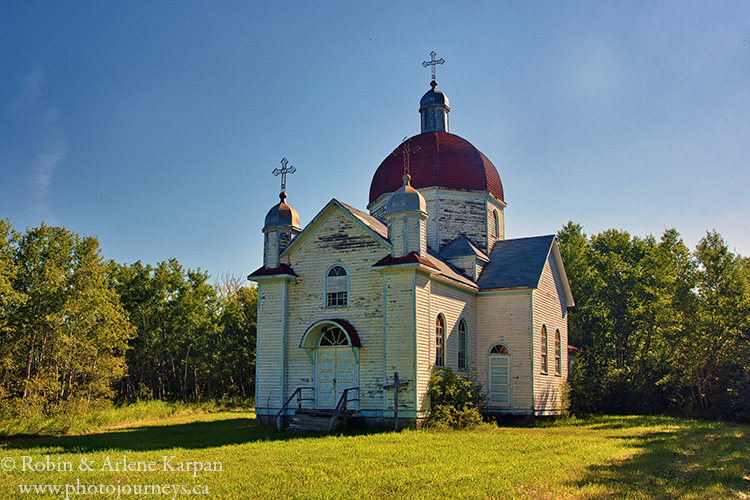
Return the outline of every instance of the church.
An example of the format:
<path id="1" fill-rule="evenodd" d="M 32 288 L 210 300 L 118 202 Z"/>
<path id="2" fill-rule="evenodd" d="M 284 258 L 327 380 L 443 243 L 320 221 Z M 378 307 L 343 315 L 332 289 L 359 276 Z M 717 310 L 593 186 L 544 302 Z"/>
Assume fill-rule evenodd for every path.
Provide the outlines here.
<path id="1" fill-rule="evenodd" d="M 343 408 L 363 424 L 419 427 L 430 411 L 428 384 L 432 370 L 448 367 L 461 376 L 475 378 L 486 392 L 483 413 L 535 416 L 557 415 L 564 411 L 564 394 L 569 365 L 567 311 L 574 303 L 555 235 L 510 239 L 504 238 L 504 187 L 493 163 L 468 141 L 449 132 L 449 100 L 435 82 L 433 52 L 431 87 L 420 100 L 421 133 L 399 144 L 374 171 L 366 213 L 334 198 L 303 228 L 284 191 L 284 176 L 291 171 L 283 160 L 281 198 L 265 217 L 263 265 L 247 277 L 258 286 L 256 373 L 256 414 L 260 425 L 272 425 L 309 410 L 330 411 Z"/>

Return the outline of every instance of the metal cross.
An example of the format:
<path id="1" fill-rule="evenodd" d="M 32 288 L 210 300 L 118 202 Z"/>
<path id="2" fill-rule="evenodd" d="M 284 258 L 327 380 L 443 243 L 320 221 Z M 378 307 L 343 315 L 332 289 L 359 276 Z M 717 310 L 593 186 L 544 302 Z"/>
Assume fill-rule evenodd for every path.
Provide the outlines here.
<path id="1" fill-rule="evenodd" d="M 403 160 L 403 171 L 404 175 L 409 174 L 410 172 L 410 164 L 409 166 L 410 154 L 411 152 L 415 152 L 415 153 L 421 149 L 420 146 L 415 146 L 412 150 L 411 141 L 407 136 L 402 140 L 402 144 L 405 144 L 402 150 Z M 391 153 L 394 157 L 398 153 L 399 147 Z"/>
<path id="2" fill-rule="evenodd" d="M 430 54 L 431 58 L 431 62 L 425 61 L 422 62 L 423 67 L 431 66 L 431 70 L 432 80 L 435 81 L 436 77 L 436 65 L 439 64 L 441 65 L 445 63 L 445 60 L 442 58 L 436 60 L 435 58 L 437 54 L 434 50 Z"/>
<path id="3" fill-rule="evenodd" d="M 296 172 L 296 168 L 293 166 L 287 168 L 288 161 L 286 158 L 282 158 L 281 163 L 283 168 L 279 169 L 278 168 L 273 170 L 273 175 L 276 176 L 281 175 L 281 191 L 285 193 L 286 183 L 286 174 L 292 174 Z"/>
<path id="4" fill-rule="evenodd" d="M 404 157 L 404 175 L 410 174 L 410 167 L 409 163 L 410 157 L 410 153 L 415 151 L 415 153 L 421 149 L 419 146 L 416 146 L 413 151 L 411 147 L 411 141 L 405 137 L 402 143 L 406 143 L 404 147 L 403 153 Z"/>
<path id="5" fill-rule="evenodd" d="M 400 388 L 408 385 L 409 381 L 400 381 L 399 377 L 397 372 L 394 372 L 394 384 L 389 384 L 382 386 L 386 389 L 395 389 L 394 394 L 394 427 L 395 431 L 399 431 L 398 420 L 398 395 Z"/>

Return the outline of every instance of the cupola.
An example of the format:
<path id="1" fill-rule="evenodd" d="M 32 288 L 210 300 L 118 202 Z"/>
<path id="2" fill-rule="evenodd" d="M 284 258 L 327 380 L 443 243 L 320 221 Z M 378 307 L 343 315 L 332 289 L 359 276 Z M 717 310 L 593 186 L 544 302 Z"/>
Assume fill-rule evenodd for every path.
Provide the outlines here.
<path id="1" fill-rule="evenodd" d="M 403 183 L 402 187 L 392 193 L 388 200 L 386 211 L 389 215 L 399 212 L 426 213 L 426 203 L 424 198 L 421 193 L 410 185 L 411 175 L 405 174 L 402 179 Z"/>
<path id="2" fill-rule="evenodd" d="M 274 206 L 266 215 L 263 231 L 274 228 L 293 228 L 300 229 L 298 212 L 284 201 L 287 197 L 286 192 L 281 192 L 279 196 L 280 198 L 280 203 Z"/>
<path id="3" fill-rule="evenodd" d="M 449 130 L 448 114 L 450 111 L 448 99 L 443 92 L 437 89 L 437 82 L 433 80 L 430 84 L 432 88 L 424 94 L 420 101 L 421 129 L 421 133 L 437 131 L 448 132 Z"/>
<path id="4" fill-rule="evenodd" d="M 426 221 L 427 217 L 426 202 L 422 194 L 410 185 L 410 174 L 404 174 L 402 187 L 392 193 L 387 202 L 386 217 L 388 224 L 388 236 L 392 244 L 392 256 L 398 258 L 413 252 L 422 257 L 426 256 L 427 249 L 426 236 Z"/>
<path id="5" fill-rule="evenodd" d="M 289 245 L 296 236 L 300 233 L 301 229 L 299 221 L 299 216 L 295 209 L 286 203 L 287 194 L 282 191 L 279 196 L 281 202 L 270 209 L 265 218 L 265 223 L 263 228 L 264 238 L 264 267 L 268 269 L 273 269 L 279 267 L 279 256 Z"/>

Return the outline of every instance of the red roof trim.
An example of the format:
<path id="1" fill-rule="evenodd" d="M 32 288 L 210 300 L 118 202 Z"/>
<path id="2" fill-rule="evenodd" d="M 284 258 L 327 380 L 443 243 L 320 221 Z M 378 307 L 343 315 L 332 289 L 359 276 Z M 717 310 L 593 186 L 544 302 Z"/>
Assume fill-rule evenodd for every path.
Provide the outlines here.
<path id="1" fill-rule="evenodd" d="M 298 276 L 291 267 L 285 264 L 281 264 L 275 268 L 268 268 L 262 267 L 252 273 L 248 277 L 248 279 L 252 279 L 254 277 L 258 277 L 280 275 L 285 275 Z"/>
<path id="2" fill-rule="evenodd" d="M 343 327 L 350 339 L 352 347 L 362 347 L 361 341 L 359 336 L 355 328 L 347 321 L 343 319 L 333 319 L 329 320 L 336 323 Z"/>
<path id="3" fill-rule="evenodd" d="M 420 256 L 414 252 L 411 252 L 403 257 L 396 258 L 389 255 L 383 258 L 373 265 L 373 267 L 384 266 L 389 266 L 403 264 L 422 264 L 435 269 L 439 268 L 429 260 Z"/>

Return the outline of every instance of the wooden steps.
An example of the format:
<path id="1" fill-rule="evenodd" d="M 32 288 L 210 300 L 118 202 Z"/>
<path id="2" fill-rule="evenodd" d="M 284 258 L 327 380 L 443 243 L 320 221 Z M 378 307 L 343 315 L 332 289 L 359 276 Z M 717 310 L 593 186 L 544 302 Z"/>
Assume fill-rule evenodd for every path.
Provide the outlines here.
<path id="1" fill-rule="evenodd" d="M 296 431 L 311 431 L 326 432 L 333 429 L 337 429 L 346 424 L 347 420 L 357 413 L 353 410 L 342 411 L 336 416 L 336 410 L 332 409 L 298 409 L 292 417 L 287 430 Z M 335 416 L 335 421 L 331 424 Z"/>

